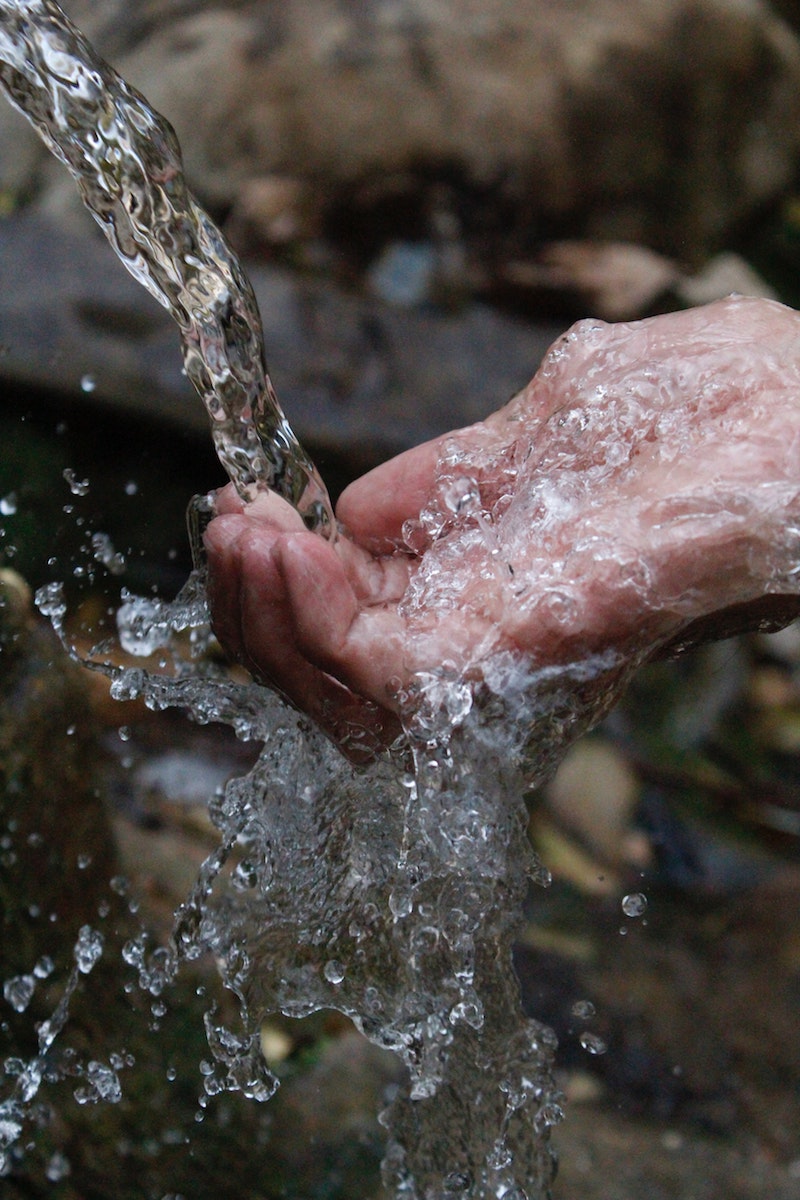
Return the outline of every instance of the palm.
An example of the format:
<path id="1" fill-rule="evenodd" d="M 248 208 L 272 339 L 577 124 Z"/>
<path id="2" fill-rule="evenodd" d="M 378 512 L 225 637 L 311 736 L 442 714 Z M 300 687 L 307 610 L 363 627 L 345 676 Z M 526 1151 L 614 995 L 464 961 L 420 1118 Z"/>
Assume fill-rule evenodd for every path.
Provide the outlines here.
<path id="1" fill-rule="evenodd" d="M 629 326 L 584 325 L 554 348 L 527 390 L 486 421 L 410 451 L 366 475 L 343 494 L 336 513 L 347 533 L 334 547 L 302 529 L 297 516 L 274 499 L 262 499 L 246 513 L 227 492 L 207 536 L 215 629 L 226 648 L 344 741 L 357 729 L 381 741 L 391 736 L 405 689 L 415 673 L 450 663 L 456 672 L 480 674 L 480 663 L 497 649 L 512 649 L 539 666 L 569 661 L 608 647 L 639 658 L 694 635 L 732 632 L 766 613 L 784 621 L 795 614 L 794 546 L 784 530 L 800 517 L 800 375 L 796 353 L 800 316 L 776 304 L 738 299 Z"/>

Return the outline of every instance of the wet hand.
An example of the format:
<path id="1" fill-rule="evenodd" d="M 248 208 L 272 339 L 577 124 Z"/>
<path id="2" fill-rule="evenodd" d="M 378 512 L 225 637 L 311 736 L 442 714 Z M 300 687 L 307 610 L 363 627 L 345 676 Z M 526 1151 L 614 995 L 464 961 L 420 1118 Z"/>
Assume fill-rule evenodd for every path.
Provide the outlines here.
<path id="1" fill-rule="evenodd" d="M 482 663 L 498 650 L 518 652 L 535 668 L 569 662 L 609 648 L 638 660 L 703 637 L 724 636 L 768 618 L 782 624 L 799 611 L 795 570 L 800 564 L 800 315 L 774 302 L 733 298 L 699 309 L 617 326 L 583 321 L 554 345 L 529 387 L 488 420 L 413 449 L 367 474 L 347 489 L 336 508 L 344 533 L 334 545 L 304 530 L 298 516 L 275 496 L 262 496 L 245 510 L 228 488 L 206 533 L 210 599 L 216 633 L 228 652 L 310 714 L 339 741 L 369 749 L 392 738 L 414 673 L 442 669 L 479 677 Z"/>

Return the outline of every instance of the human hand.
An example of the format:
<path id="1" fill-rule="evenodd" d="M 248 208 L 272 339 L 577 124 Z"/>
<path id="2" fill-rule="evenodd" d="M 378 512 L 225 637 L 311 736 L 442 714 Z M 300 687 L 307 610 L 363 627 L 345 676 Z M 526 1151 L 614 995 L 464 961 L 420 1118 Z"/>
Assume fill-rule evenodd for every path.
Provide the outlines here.
<path id="1" fill-rule="evenodd" d="M 275 496 L 262 496 L 245 509 L 228 488 L 206 533 L 210 600 L 215 630 L 224 647 L 260 678 L 269 680 L 355 754 L 392 740 L 415 673 L 442 669 L 479 679 L 482 665 L 498 650 L 511 650 L 536 667 L 565 664 L 609 649 L 637 661 L 702 637 L 725 636 L 767 618 L 783 624 L 799 612 L 800 536 L 800 315 L 771 301 L 731 298 L 703 308 L 620 325 L 583 321 L 554 345 L 529 387 L 488 420 L 410 450 L 362 477 L 343 493 L 336 511 L 344 533 L 334 545 L 304 530 L 298 515 Z"/>

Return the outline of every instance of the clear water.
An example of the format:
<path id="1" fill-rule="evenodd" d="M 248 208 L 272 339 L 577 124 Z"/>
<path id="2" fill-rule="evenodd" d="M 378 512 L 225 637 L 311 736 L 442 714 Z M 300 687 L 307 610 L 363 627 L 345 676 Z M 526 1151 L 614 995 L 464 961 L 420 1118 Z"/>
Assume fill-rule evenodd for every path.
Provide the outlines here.
<path id="1" fill-rule="evenodd" d="M 118 640 L 128 659 L 122 666 L 99 644 L 86 664 L 109 675 L 116 698 L 142 697 L 152 709 L 181 706 L 198 722 L 221 721 L 263 747 L 255 768 L 209 802 L 220 840 L 178 911 L 170 944 L 151 951 L 141 938 L 127 943 L 123 957 L 155 999 L 165 994 L 183 962 L 211 951 L 241 1008 L 235 1031 L 206 1016 L 211 1068 L 204 1076 L 204 1103 L 229 1088 L 266 1101 L 277 1086 L 260 1053 L 259 1028 L 270 1012 L 298 1016 L 326 1007 L 346 1012 L 369 1039 L 396 1052 L 407 1066 L 407 1082 L 383 1117 L 389 1135 L 383 1175 L 396 1196 L 410 1200 L 545 1200 L 554 1174 L 548 1134 L 563 1112 L 552 1074 L 554 1036 L 522 1015 L 510 952 L 529 882 L 548 882 L 526 839 L 525 791 L 551 770 L 568 743 L 605 713 L 653 645 L 638 635 L 634 617 L 657 612 L 652 642 L 669 639 L 698 608 L 698 596 L 744 602 L 766 591 L 797 592 L 799 450 L 796 445 L 766 480 L 756 437 L 739 437 L 714 380 L 721 356 L 730 359 L 733 342 L 699 341 L 679 370 L 695 373 L 704 419 L 695 423 L 675 404 L 658 355 L 632 387 L 624 326 L 611 346 L 606 332 L 589 322 L 553 348 L 540 373 L 539 405 L 531 416 L 523 400 L 505 410 L 509 423 L 532 422 L 527 453 L 479 461 L 455 438 L 443 450 L 433 495 L 404 537 L 423 556 L 402 604 L 411 639 L 430 636 L 430 620 L 469 615 L 471 579 L 489 581 L 495 598 L 557 643 L 581 624 L 585 579 L 622 579 L 618 648 L 549 666 L 546 645 L 538 664 L 497 648 L 490 632 L 480 650 L 480 684 L 446 664 L 413 678 L 403 736 L 371 766 L 354 769 L 312 726 L 262 686 L 234 683 L 204 655 L 209 639 L 202 574 L 194 574 L 174 603 L 126 596 L 118 616 Z M 335 532 L 324 489 L 281 415 L 264 369 L 257 313 L 241 270 L 185 187 L 173 133 L 97 56 L 52 3 L 0 1 L 0 81 L 77 178 L 83 196 L 127 266 L 173 313 L 181 329 L 188 372 L 207 402 L 220 456 L 245 499 L 264 486 L 276 487 L 321 533 Z M 70 996 L 103 951 L 92 928 L 84 928 L 60 1006 L 39 1031 L 39 1055 L 14 1065 L 0 1108 L 0 1156 L 19 1139 L 41 1087 L 46 1051 L 68 1022 Z M 661 543 L 689 524 L 708 568 L 665 591 Z M 117 1101 L 120 1085 L 112 1059 L 83 1065 L 82 1102 Z M 653 520 L 635 472 L 652 457 L 672 473 L 676 485 Z M 705 458 L 722 464 L 713 497 L 677 466 L 697 459 L 697 429 Z M 71 654 L 62 587 L 52 583 L 37 598 Z M 794 327 L 774 378 L 798 391 Z M 726 573 L 709 552 L 744 539 L 751 553 Z M 13 1007 L 23 1006 L 37 975 L 32 970 L 6 982 Z M 744 435 L 782 418 L 766 397 L 759 412 L 742 418 Z M 125 570 L 110 545 L 93 546 L 97 569 Z M 647 898 L 631 893 L 624 901 L 629 918 L 643 914 Z M 587 1031 L 581 1041 L 588 1053 L 603 1054 L 603 1041 Z M 494 497 L 482 496 L 480 478 L 502 481 Z M 604 504 L 610 479 L 625 505 Z M 728 478 L 725 457 L 733 446 L 738 459 Z M 158 672 L 144 669 L 143 658 L 157 653 Z"/>
<path id="2" fill-rule="evenodd" d="M 186 186 L 179 147 L 172 127 L 106 64 L 54 3 L 44 0 L 0 0 L 0 83 L 9 99 L 30 120 L 47 145 L 72 173 L 84 202 L 128 270 L 171 314 L 179 327 L 186 372 L 209 412 L 215 446 L 225 469 L 244 499 L 252 499 L 258 489 L 273 488 L 300 511 L 309 527 L 332 534 L 334 527 L 326 489 L 291 429 L 279 405 L 266 368 L 260 318 L 254 294 L 235 255 Z M 93 381 L 83 380 L 84 390 L 92 390 Z"/>
<path id="3" fill-rule="evenodd" d="M 202 581 L 198 573 L 173 604 L 127 596 L 119 615 L 119 639 L 132 665 L 111 666 L 101 645 L 86 664 L 111 676 L 115 697 L 143 696 L 152 709 L 180 705 L 198 721 L 228 721 L 242 738 L 264 742 L 258 765 L 210 803 L 220 841 L 176 917 L 172 943 L 153 952 L 135 938 L 123 951 L 145 989 L 160 997 L 185 961 L 211 950 L 242 1007 L 237 1032 L 206 1019 L 214 1070 L 204 1075 L 205 1100 L 228 1088 L 265 1101 L 277 1086 L 260 1053 L 258 1028 L 271 1011 L 297 1016 L 330 1007 L 348 1014 L 369 1039 L 398 1053 L 408 1067 L 408 1082 L 383 1118 L 389 1132 L 384 1176 L 398 1197 L 543 1198 L 554 1169 L 546 1135 L 562 1112 L 550 1069 L 555 1040 L 547 1029 L 522 1017 L 510 946 L 530 877 L 545 880 L 526 843 L 523 795 L 538 755 L 530 746 L 534 702 L 543 736 L 571 724 L 564 688 L 530 687 L 517 665 L 497 659 L 497 689 L 488 682 L 480 705 L 462 680 L 435 675 L 417 680 L 416 716 L 393 753 L 367 768 L 355 769 L 315 730 L 263 687 L 234 684 L 203 659 L 208 633 Z M 218 453 L 243 498 L 272 487 L 297 507 L 310 527 L 331 535 L 334 527 L 325 489 L 282 415 L 267 375 L 255 299 L 238 263 L 185 185 L 178 146 L 171 128 L 97 56 L 56 5 L 45 0 L 0 0 L 0 82 L 73 175 L 84 200 L 126 266 L 173 315 L 180 329 L 187 372 L 208 408 Z M 68 1021 L 69 1003 L 80 976 L 90 972 L 103 947 L 87 926 L 75 948 L 75 965 L 58 1010 L 40 1032 L 40 1054 L 18 1070 L 0 1109 L 0 1156 L 19 1138 L 42 1083 L 44 1055 Z M 112 1064 L 88 1063 L 79 1102 L 119 1100 L 120 1084 Z M 73 655 L 63 625 L 66 610 L 59 584 L 41 590 L 37 600 Z M 134 660 L 158 649 L 164 665 L 157 675 L 143 669 Z M 21 1005 L 28 977 L 10 981 L 11 999 Z M 97 561 L 113 571 L 116 559 L 100 553 Z"/>

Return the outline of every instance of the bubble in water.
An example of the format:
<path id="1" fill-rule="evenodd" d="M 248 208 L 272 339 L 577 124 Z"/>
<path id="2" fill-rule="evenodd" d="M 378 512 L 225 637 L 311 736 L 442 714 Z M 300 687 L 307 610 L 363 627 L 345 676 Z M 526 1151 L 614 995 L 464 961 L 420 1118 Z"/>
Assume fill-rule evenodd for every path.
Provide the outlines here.
<path id="1" fill-rule="evenodd" d="M 18 505 L 18 500 L 17 493 L 12 491 L 0 499 L 0 515 L 7 516 L 16 514 Z"/>
<path id="2" fill-rule="evenodd" d="M 579 1041 L 582 1048 L 592 1055 L 601 1055 L 607 1052 L 607 1045 L 603 1039 L 597 1035 L 588 1031 L 581 1034 Z"/>
<path id="3" fill-rule="evenodd" d="M 647 898 L 643 893 L 631 893 L 624 896 L 621 903 L 622 909 L 626 916 L 633 918 L 639 917 L 643 915 L 647 908 L 648 903 Z"/>
<path id="4" fill-rule="evenodd" d="M 92 375 L 87 373 L 82 376 L 80 382 L 81 390 L 85 393 L 89 394 L 95 391 L 97 385 L 95 377 Z"/>
<path id="5" fill-rule="evenodd" d="M 36 983 L 35 977 L 29 973 L 11 978 L 4 983 L 3 993 L 5 1000 L 19 1013 L 23 1012 L 28 1006 L 34 994 Z"/>
<path id="6" fill-rule="evenodd" d="M 84 974 L 90 973 L 102 954 L 104 942 L 103 935 L 88 925 L 84 925 L 80 930 L 74 949 L 74 955 L 79 971 Z"/>
<path id="7" fill-rule="evenodd" d="M 45 955 L 38 960 L 33 969 L 34 976 L 39 979 L 45 979 L 51 974 L 55 968 L 54 960 L 49 956 Z"/>
<path id="8" fill-rule="evenodd" d="M 330 960 L 324 965 L 323 973 L 326 979 L 332 984 L 337 985 L 341 984 L 345 977 L 345 968 L 342 963 L 337 960 Z"/>

